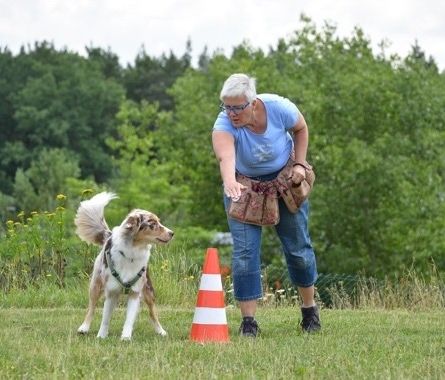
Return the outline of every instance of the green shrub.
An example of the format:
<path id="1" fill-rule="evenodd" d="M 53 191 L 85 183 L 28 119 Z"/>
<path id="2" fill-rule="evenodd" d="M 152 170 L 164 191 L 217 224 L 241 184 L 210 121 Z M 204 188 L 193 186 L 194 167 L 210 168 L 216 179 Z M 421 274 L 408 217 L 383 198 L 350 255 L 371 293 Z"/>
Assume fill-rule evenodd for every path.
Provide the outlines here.
<path id="1" fill-rule="evenodd" d="M 67 259 L 73 251 L 73 245 L 68 241 L 66 212 L 64 205 L 66 198 L 63 194 L 56 196 L 58 205 L 53 212 L 31 212 L 28 217 L 23 211 L 18 214 L 16 221 L 10 220 L 6 221 L 6 235 L 0 242 L 0 285 L 3 290 L 7 290 L 13 287 L 23 288 L 36 283 L 44 278 L 52 278 L 59 286 L 63 286 L 65 280 Z"/>

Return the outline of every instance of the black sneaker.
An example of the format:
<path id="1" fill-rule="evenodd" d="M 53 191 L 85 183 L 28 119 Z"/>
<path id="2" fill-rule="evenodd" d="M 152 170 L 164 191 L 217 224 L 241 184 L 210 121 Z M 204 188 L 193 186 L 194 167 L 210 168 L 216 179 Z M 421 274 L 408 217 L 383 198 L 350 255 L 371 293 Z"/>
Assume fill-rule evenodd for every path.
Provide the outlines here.
<path id="1" fill-rule="evenodd" d="M 260 329 L 257 322 L 254 318 L 255 317 L 244 317 L 240 327 L 239 330 L 240 335 L 244 336 L 245 337 L 251 337 L 255 338 L 260 332 Z"/>
<path id="2" fill-rule="evenodd" d="M 321 325 L 320 320 L 318 308 L 317 306 L 312 306 L 314 307 L 305 308 L 301 308 L 302 316 L 303 318 L 300 324 L 301 328 L 302 328 L 303 332 L 307 332 L 309 333 L 318 331 L 321 329 Z"/>

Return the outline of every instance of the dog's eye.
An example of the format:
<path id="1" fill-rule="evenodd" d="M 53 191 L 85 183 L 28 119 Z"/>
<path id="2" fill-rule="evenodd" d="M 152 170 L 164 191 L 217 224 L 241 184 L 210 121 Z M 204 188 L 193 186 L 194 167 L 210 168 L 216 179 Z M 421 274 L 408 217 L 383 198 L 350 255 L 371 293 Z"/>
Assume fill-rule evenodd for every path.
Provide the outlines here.
<path id="1" fill-rule="evenodd" d="M 158 224 L 155 220 L 150 220 L 146 222 L 144 222 L 141 226 L 141 228 L 150 228 L 151 230 L 155 230 L 153 229 L 157 228 Z"/>

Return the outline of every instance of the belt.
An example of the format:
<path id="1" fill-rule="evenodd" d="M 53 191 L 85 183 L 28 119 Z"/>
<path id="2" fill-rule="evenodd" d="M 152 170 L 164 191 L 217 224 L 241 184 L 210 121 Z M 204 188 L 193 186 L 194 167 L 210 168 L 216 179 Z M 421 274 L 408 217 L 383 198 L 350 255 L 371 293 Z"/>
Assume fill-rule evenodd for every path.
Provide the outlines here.
<path id="1" fill-rule="evenodd" d="M 284 167 L 282 168 L 272 173 L 258 176 L 248 176 L 238 172 L 236 173 L 242 175 L 250 179 L 257 181 L 269 181 L 275 179 Z"/>

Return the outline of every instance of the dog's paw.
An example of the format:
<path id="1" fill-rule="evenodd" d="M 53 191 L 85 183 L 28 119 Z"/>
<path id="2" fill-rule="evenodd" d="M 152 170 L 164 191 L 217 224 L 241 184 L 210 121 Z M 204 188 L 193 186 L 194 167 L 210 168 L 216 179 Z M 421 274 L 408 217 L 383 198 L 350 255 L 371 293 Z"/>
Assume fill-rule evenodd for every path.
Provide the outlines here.
<path id="1" fill-rule="evenodd" d="M 158 329 L 156 329 L 156 333 L 159 334 L 159 335 L 164 337 L 168 335 L 166 331 L 161 327 Z"/>
<path id="2" fill-rule="evenodd" d="M 82 334 L 83 335 L 88 333 L 89 331 L 89 326 L 87 326 L 84 324 L 82 324 L 78 329 L 78 331 L 77 329 L 78 334 Z"/>
<path id="3" fill-rule="evenodd" d="M 108 333 L 99 331 L 98 335 L 97 333 L 97 338 L 103 339 L 107 338 L 108 334 Z"/>
<path id="4" fill-rule="evenodd" d="M 132 338 L 130 334 L 130 336 L 126 335 L 122 335 L 121 337 L 121 341 L 131 341 Z"/>

